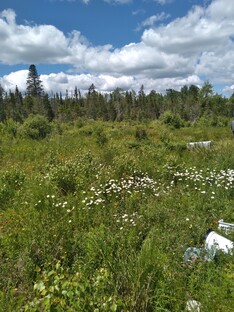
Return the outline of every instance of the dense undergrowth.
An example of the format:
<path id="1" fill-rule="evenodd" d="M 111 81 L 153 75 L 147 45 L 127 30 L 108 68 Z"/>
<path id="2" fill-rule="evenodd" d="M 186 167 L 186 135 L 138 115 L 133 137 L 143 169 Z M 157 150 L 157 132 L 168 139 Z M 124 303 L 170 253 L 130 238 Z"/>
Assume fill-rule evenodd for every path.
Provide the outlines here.
<path id="1" fill-rule="evenodd" d="M 198 261 L 189 266 L 184 266 L 183 254 L 189 246 L 201 247 L 204 243 L 203 238 L 208 228 L 212 228 L 223 236 L 218 227 L 219 218 L 234 224 L 234 156 L 233 152 L 234 140 L 229 127 L 188 127 L 176 129 L 158 122 L 136 123 L 106 123 L 99 121 L 79 121 L 69 124 L 53 124 L 42 139 L 34 130 L 32 139 L 22 136 L 20 126 L 10 123 L 0 126 L 1 137 L 0 146 L 0 311 L 184 311 L 188 300 L 200 301 L 202 311 L 232 312 L 234 304 L 234 264 L 232 255 L 218 253 L 213 261 Z M 212 140 L 211 149 L 186 149 L 186 142 Z M 234 232 L 223 235 L 234 241 Z"/>

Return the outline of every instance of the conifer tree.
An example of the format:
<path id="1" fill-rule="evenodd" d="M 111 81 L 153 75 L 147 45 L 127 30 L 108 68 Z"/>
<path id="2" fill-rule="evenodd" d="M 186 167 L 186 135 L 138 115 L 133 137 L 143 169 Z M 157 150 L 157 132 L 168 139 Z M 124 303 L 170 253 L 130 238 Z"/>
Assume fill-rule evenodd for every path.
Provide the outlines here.
<path id="1" fill-rule="evenodd" d="M 38 75 L 36 67 L 33 63 L 32 65 L 29 66 L 29 70 L 26 84 L 27 94 L 27 95 L 40 98 L 43 94 L 43 87 L 42 82 L 40 79 L 40 75 Z"/>
<path id="2" fill-rule="evenodd" d="M 2 87 L 0 83 L 0 122 L 4 121 L 6 118 L 5 105 L 3 97 L 4 93 L 4 89 Z"/>

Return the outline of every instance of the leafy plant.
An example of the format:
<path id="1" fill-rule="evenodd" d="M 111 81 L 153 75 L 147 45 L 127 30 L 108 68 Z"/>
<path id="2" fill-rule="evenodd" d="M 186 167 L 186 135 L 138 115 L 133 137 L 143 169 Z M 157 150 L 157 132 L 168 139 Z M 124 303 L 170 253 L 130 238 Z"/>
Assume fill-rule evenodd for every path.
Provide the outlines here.
<path id="1" fill-rule="evenodd" d="M 64 269 L 60 261 L 57 261 L 51 268 L 41 271 L 41 269 L 37 267 L 38 277 L 36 282 L 34 285 L 34 292 L 35 296 L 33 300 L 25 305 L 24 310 L 27 311 L 49 310 L 68 311 L 106 311 L 111 312 L 120 311 L 122 304 L 121 300 L 110 292 L 112 288 L 110 274 L 106 268 L 99 268 L 92 277 L 87 277 L 79 270 L 75 272 L 70 272 L 66 269 Z"/>
<path id="2" fill-rule="evenodd" d="M 172 126 L 177 129 L 178 129 L 184 126 L 184 122 L 180 116 L 179 114 L 170 112 L 171 111 L 167 111 L 163 113 L 163 114 L 160 118 L 161 121 L 165 124 Z"/>
<path id="3" fill-rule="evenodd" d="M 45 137 L 51 133 L 52 128 L 48 120 L 43 116 L 39 115 L 34 115 L 36 116 L 31 115 L 25 120 L 21 128 L 21 132 L 23 136 L 36 140 L 44 139 Z"/>
<path id="4" fill-rule="evenodd" d="M 148 139 L 147 131 L 143 128 L 139 127 L 137 127 L 135 134 L 136 139 L 139 140 L 143 140 Z"/>

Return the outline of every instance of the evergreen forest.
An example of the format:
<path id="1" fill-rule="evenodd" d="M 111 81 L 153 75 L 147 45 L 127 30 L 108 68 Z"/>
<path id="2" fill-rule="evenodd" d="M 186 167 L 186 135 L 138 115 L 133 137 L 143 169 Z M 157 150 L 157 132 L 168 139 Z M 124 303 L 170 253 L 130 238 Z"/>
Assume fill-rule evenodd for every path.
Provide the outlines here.
<path id="1" fill-rule="evenodd" d="M 225 118 L 232 118 L 234 110 L 234 94 L 227 98 L 214 92 L 213 87 L 207 80 L 201 88 L 194 85 L 186 86 L 182 87 L 179 91 L 172 89 L 165 90 L 165 94 L 158 93 L 154 90 L 145 95 L 143 84 L 139 90 L 124 91 L 118 88 L 109 93 L 104 93 L 98 92 L 92 83 L 86 94 L 82 95 L 77 86 L 72 92 L 66 91 L 66 94 L 58 93 L 48 95 L 43 89 L 43 85 L 37 72 L 36 65 L 30 65 L 27 81 L 27 89 L 24 95 L 19 91 L 17 85 L 14 91 L 5 91 L 0 85 L 0 123 L 10 119 L 18 122 L 22 122 L 30 115 L 34 115 L 38 114 L 44 116 L 50 121 L 54 119 L 65 122 L 77 120 L 77 118 L 87 118 L 95 120 L 100 119 L 104 121 L 124 121 L 133 120 L 138 121 L 159 119 L 165 112 L 177 116 L 185 122 L 194 123 L 201 117 L 206 118 L 214 125 L 224 122 Z"/>

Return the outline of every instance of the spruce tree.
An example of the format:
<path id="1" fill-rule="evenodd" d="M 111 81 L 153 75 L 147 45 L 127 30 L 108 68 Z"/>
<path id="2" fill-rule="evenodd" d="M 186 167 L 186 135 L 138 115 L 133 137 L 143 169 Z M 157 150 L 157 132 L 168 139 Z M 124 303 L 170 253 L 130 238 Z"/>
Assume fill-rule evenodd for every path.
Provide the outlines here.
<path id="1" fill-rule="evenodd" d="M 5 109 L 6 111 L 5 102 L 3 96 L 5 92 L 0 83 L 0 122 L 3 122 L 6 118 L 6 113 Z"/>
<path id="2" fill-rule="evenodd" d="M 40 79 L 40 75 L 38 75 L 36 67 L 33 63 L 32 65 L 29 66 L 29 70 L 26 84 L 27 94 L 27 95 L 40 98 L 43 94 L 43 87 L 42 82 Z"/>

